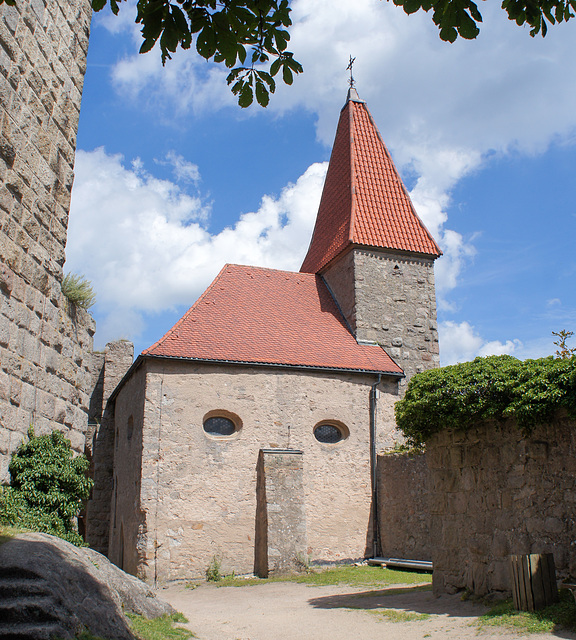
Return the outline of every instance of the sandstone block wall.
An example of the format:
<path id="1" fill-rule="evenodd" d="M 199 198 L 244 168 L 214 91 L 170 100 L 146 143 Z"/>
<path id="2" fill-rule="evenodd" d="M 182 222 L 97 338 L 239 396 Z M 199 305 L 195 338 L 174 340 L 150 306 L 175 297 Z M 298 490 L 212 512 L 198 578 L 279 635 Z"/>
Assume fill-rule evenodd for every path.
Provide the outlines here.
<path id="1" fill-rule="evenodd" d="M 353 249 L 341 258 L 324 273 L 324 277 L 337 300 L 341 309 L 358 340 L 379 343 L 404 371 L 407 378 L 400 383 L 403 389 L 413 374 L 439 366 L 439 355 L 434 274 L 434 261 L 429 258 L 373 250 Z"/>
<path id="2" fill-rule="evenodd" d="M 255 531 L 255 554 L 254 571 L 256 575 L 264 578 L 285 573 L 301 572 L 307 568 L 307 536 L 306 517 L 304 505 L 303 455 L 301 451 L 273 449 L 260 450 L 257 468 L 257 501 Z"/>
<path id="3" fill-rule="evenodd" d="M 432 561 L 432 546 L 429 529 L 430 524 L 428 500 L 428 471 L 425 454 L 414 455 L 390 453 L 378 456 L 377 474 L 378 478 L 378 503 L 380 542 L 380 556 Z"/>
<path id="4" fill-rule="evenodd" d="M 147 359 L 118 394 L 115 411 L 120 443 L 127 440 L 122 434 L 132 415 L 134 434 L 141 434 L 141 453 L 133 435 L 130 457 L 125 449 L 116 450 L 119 497 L 116 521 L 111 537 L 111 550 L 120 548 L 120 527 L 138 547 L 139 575 L 151 582 L 202 576 L 213 557 L 220 558 L 223 572 L 248 573 L 254 570 L 257 497 L 257 466 L 260 449 L 295 449 L 303 451 L 303 503 L 306 514 L 308 560 L 319 562 L 354 561 L 371 552 L 371 502 L 369 412 L 369 393 L 376 376 L 246 367 Z M 379 400 L 378 447 L 391 444 L 395 427 L 392 413 L 396 384 L 383 382 Z M 230 438 L 208 436 L 203 429 L 204 416 L 217 409 L 236 416 L 243 426 Z M 349 438 L 337 444 L 323 444 L 314 439 L 313 428 L 323 420 L 337 420 L 349 428 Z M 141 480 L 139 490 L 131 474 L 141 455 Z"/>
<path id="5" fill-rule="evenodd" d="M 115 403 L 107 403 L 110 397 L 133 362 L 133 343 L 123 340 L 107 343 L 104 353 L 101 356 L 101 368 L 98 383 L 92 398 L 95 424 L 90 425 L 90 436 L 89 449 L 91 465 L 90 473 L 95 482 L 87 507 L 86 539 L 90 546 L 101 553 L 108 554 L 110 528 L 111 500 L 118 500 L 118 492 L 127 491 L 129 498 L 132 494 L 133 486 L 132 480 L 127 487 L 118 487 L 113 471 L 115 453 L 120 451 L 124 459 L 128 460 L 131 449 L 126 450 L 126 443 L 121 441 L 115 428 Z M 134 473 L 139 474 L 140 465 L 136 464 L 132 470 L 131 479 Z M 119 425 L 125 417 L 120 416 Z"/>
<path id="6" fill-rule="evenodd" d="M 70 0 L 63 4 L 46 0 L 20 0 L 15 8 L 0 4 L 0 480 L 6 481 L 9 457 L 32 423 L 39 434 L 56 428 L 64 431 L 77 452 L 84 449 L 90 389 L 97 371 L 90 356 L 95 325 L 87 312 L 69 306 L 60 289 L 73 173 L 74 155 L 91 15 L 90 0 Z"/>
<path id="7" fill-rule="evenodd" d="M 576 422 L 561 416 L 548 424 L 537 427 L 529 437 L 524 438 L 513 422 L 482 425 L 466 433 L 443 432 L 433 437 L 426 447 L 430 476 L 431 537 L 434 545 L 434 591 L 440 593 L 468 589 L 478 595 L 494 592 L 509 592 L 511 588 L 507 558 L 509 554 L 553 553 L 559 578 L 576 575 Z"/>

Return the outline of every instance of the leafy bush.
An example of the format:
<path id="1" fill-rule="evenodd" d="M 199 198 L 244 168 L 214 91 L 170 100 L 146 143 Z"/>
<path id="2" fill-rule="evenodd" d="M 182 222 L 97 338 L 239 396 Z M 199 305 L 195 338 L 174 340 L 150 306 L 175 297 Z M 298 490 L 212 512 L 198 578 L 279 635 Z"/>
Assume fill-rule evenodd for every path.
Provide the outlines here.
<path id="1" fill-rule="evenodd" d="M 28 433 L 28 441 L 22 444 L 13 456 L 9 468 L 11 476 L 11 486 L 3 488 L 0 494 L 0 522 L 56 535 L 78 545 L 84 544 L 75 527 L 75 519 L 81 508 L 83 501 L 88 498 L 93 481 L 85 476 L 89 465 L 85 455 L 74 456 L 69 441 L 59 432 L 55 431 L 48 435 L 35 436 L 32 427 Z"/>
<path id="2" fill-rule="evenodd" d="M 69 301 L 78 307 L 88 309 L 94 305 L 96 301 L 96 295 L 92 287 L 92 283 L 82 275 L 69 273 L 64 276 L 61 286 L 62 292 Z"/>
<path id="3" fill-rule="evenodd" d="M 477 358 L 473 361 L 423 372 L 414 376 L 411 380 L 404 398 L 396 404 L 395 411 L 398 426 L 412 445 L 422 445 L 433 434 L 444 429 L 466 430 L 485 420 L 514 417 L 524 433 L 529 433 L 534 426 L 551 418 L 557 410 L 563 408 L 572 416 L 576 416 L 576 357 L 562 359 L 546 358 L 522 361 L 508 355 Z"/>

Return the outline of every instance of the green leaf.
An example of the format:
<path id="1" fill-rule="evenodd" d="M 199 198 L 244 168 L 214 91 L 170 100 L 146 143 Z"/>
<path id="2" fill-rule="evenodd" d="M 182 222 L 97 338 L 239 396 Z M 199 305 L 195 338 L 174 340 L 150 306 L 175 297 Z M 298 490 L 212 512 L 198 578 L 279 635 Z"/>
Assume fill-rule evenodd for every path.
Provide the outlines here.
<path id="1" fill-rule="evenodd" d="M 227 83 L 230 84 L 246 69 L 240 67 L 232 70 L 227 77 Z"/>
<path id="2" fill-rule="evenodd" d="M 286 49 L 288 41 L 291 39 L 287 31 L 279 30 L 275 30 L 274 35 L 276 44 L 276 48 L 277 48 L 279 52 L 283 52 Z"/>
<path id="3" fill-rule="evenodd" d="M 244 85 L 244 80 L 242 79 L 236 82 L 231 89 L 232 93 L 236 96 L 240 91 Z"/>
<path id="4" fill-rule="evenodd" d="M 276 84 L 274 80 L 271 76 L 271 75 L 266 72 L 262 71 L 258 71 L 258 75 L 268 86 L 269 91 L 273 93 L 275 92 Z"/>
<path id="5" fill-rule="evenodd" d="M 458 32 L 460 36 L 466 39 L 473 39 L 477 37 L 479 30 L 475 22 L 466 13 L 462 13 L 461 23 L 458 27 Z"/>
<path id="6" fill-rule="evenodd" d="M 245 81 L 240 92 L 238 101 L 239 107 L 246 108 L 252 104 L 253 100 L 253 91 L 251 86 Z"/>
<path id="7" fill-rule="evenodd" d="M 286 65 L 284 65 L 283 68 L 283 80 L 285 84 L 290 85 L 293 83 L 293 74 L 290 68 Z"/>
<path id="8" fill-rule="evenodd" d="M 470 2 L 468 6 L 471 15 L 473 19 L 477 22 L 481 22 L 483 21 L 482 16 L 478 9 L 477 5 L 473 2 Z"/>
<path id="9" fill-rule="evenodd" d="M 420 0 L 403 0 L 402 5 L 406 14 L 410 14 L 414 13 L 419 10 L 422 6 Z"/>
<path id="10" fill-rule="evenodd" d="M 216 48 L 215 34 L 213 29 L 211 26 L 207 26 L 198 34 L 196 42 L 196 48 L 199 54 L 206 59 L 210 59 L 214 55 Z"/>
<path id="11" fill-rule="evenodd" d="M 92 0 L 91 5 L 92 5 L 92 9 L 97 12 L 102 10 L 106 5 L 107 0 Z"/>
<path id="12" fill-rule="evenodd" d="M 457 32 L 455 28 L 451 26 L 447 27 L 443 27 L 440 31 L 440 38 L 445 41 L 452 43 L 457 39 Z"/>
<path id="13" fill-rule="evenodd" d="M 292 57 L 292 54 L 286 54 L 285 63 L 290 67 L 293 72 L 297 74 L 302 72 L 303 68 L 301 64 Z"/>
<path id="14" fill-rule="evenodd" d="M 269 103 L 270 97 L 267 89 L 261 80 L 257 80 L 255 88 L 256 98 L 259 105 L 266 108 Z"/>
<path id="15" fill-rule="evenodd" d="M 140 54 L 146 53 L 152 49 L 156 43 L 157 39 L 155 39 L 149 38 L 151 39 L 144 40 L 139 50 Z"/>
<path id="16" fill-rule="evenodd" d="M 190 22 L 190 33 L 197 33 L 210 24 L 209 15 L 205 9 L 201 9 L 194 7 L 187 11 L 188 18 Z"/>
<path id="17" fill-rule="evenodd" d="M 281 61 L 280 59 L 276 59 L 272 64 L 270 68 L 270 75 L 273 76 L 277 75 L 277 74 L 281 67 Z"/>

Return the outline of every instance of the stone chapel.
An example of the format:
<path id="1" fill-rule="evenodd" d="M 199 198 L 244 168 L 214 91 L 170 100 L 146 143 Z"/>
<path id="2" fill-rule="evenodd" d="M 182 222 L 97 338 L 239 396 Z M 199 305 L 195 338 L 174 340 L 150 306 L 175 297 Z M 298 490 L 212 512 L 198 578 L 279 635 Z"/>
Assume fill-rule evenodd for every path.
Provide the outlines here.
<path id="1" fill-rule="evenodd" d="M 298 273 L 227 264 L 200 298 L 163 337 L 137 357 L 110 399 L 113 458 L 108 556 L 119 566 L 152 583 L 201 576 L 215 558 L 224 572 L 267 574 L 301 567 L 307 564 L 353 561 L 379 553 L 375 463 L 377 454 L 393 446 L 396 438 L 393 408 L 407 380 L 418 371 L 438 366 L 434 261 L 442 253 L 418 216 L 365 103 L 351 87 L 340 117 L 310 248 Z"/>

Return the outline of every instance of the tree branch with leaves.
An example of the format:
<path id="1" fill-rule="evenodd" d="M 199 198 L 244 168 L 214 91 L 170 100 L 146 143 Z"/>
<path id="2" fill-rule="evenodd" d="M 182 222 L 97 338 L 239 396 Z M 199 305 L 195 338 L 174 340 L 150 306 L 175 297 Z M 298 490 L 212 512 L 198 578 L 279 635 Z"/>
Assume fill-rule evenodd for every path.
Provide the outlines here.
<path id="1" fill-rule="evenodd" d="M 291 24 L 289 0 L 176 0 L 138 0 L 136 22 L 142 25 L 141 32 L 144 40 L 140 48 L 140 53 L 146 53 L 159 44 L 163 65 L 178 48 L 190 49 L 194 43 L 196 51 L 202 58 L 225 65 L 230 71 L 227 80 L 241 107 L 248 107 L 255 99 L 264 108 L 277 87 L 275 77 L 279 75 L 285 84 L 292 85 L 294 75 L 302 72 L 302 66 L 287 49 L 290 36 L 287 29 Z M 118 14 L 120 7 L 119 0 L 91 0 L 94 11 L 101 11 L 108 3 L 113 14 Z"/>
<path id="2" fill-rule="evenodd" d="M 286 0 L 137 0 L 136 22 L 141 25 L 143 40 L 139 53 L 146 53 L 159 44 L 163 65 L 178 48 L 191 49 L 193 44 L 198 54 L 205 59 L 225 65 L 230 71 L 226 79 L 242 108 L 248 107 L 255 100 L 262 106 L 267 106 L 276 88 L 276 78 L 280 77 L 285 84 L 291 85 L 295 76 L 303 71 L 302 66 L 287 49 L 290 39 L 289 28 L 292 24 L 290 2 Z M 394 4 L 403 8 L 408 15 L 421 10 L 429 12 L 442 40 L 452 42 L 458 38 L 475 39 L 479 33 L 482 16 L 477 4 L 472 0 L 393 0 Z M 502 0 L 501 8 L 507 13 L 509 19 L 521 26 L 529 25 L 531 37 L 539 33 L 545 36 L 550 25 L 566 22 L 575 16 L 576 0 Z M 91 0 L 93 10 L 100 11 L 108 5 L 114 14 L 118 14 L 123 0 Z M 24 0 L 0 0 L 0 4 L 15 5 Z"/>
<path id="3" fill-rule="evenodd" d="M 475 39 L 479 33 L 479 25 L 482 21 L 482 16 L 476 3 L 471 0 L 393 0 L 394 4 L 402 7 L 407 14 L 411 14 L 421 10 L 428 12 L 432 11 L 432 20 L 439 30 L 439 36 L 443 41 L 454 42 L 459 36 L 465 39 Z M 554 25 L 562 22 L 566 22 L 575 16 L 576 0 L 502 0 L 501 8 L 507 13 L 509 19 L 515 22 L 520 26 L 527 24 L 530 28 L 530 35 L 534 36 L 540 33 L 544 37 L 548 30 L 548 24 Z"/>

